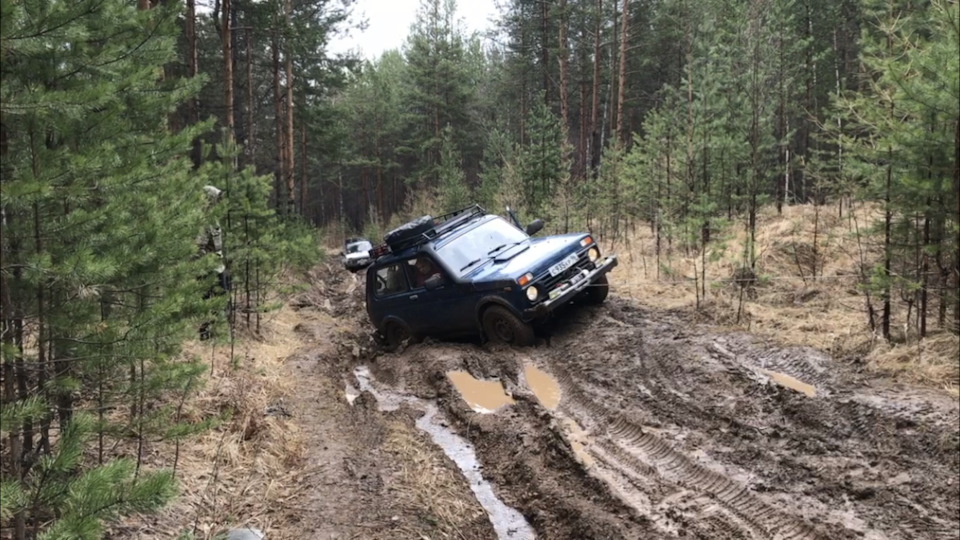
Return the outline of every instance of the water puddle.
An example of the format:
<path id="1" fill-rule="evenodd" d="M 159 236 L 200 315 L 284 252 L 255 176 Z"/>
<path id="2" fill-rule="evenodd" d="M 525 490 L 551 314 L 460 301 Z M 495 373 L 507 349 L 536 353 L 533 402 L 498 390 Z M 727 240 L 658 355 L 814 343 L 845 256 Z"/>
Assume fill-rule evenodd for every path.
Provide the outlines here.
<path id="1" fill-rule="evenodd" d="M 502 385 L 499 381 L 491 381 L 477 380 L 468 373 L 461 371 L 453 371 L 446 374 L 466 403 L 477 413 L 491 413 L 502 406 L 515 403 L 512 397 L 506 394 Z"/>
<path id="2" fill-rule="evenodd" d="M 773 381 L 782 386 L 802 393 L 810 397 L 816 397 L 816 388 L 795 378 L 785 374 L 764 369 L 761 369 L 761 372 L 770 377 Z"/>
<path id="3" fill-rule="evenodd" d="M 458 467 L 464 476 L 477 500 L 487 513 L 499 540 L 534 540 L 536 535 L 522 514 L 515 509 L 504 504 L 493 491 L 491 484 L 484 479 L 480 471 L 481 467 L 473 445 L 450 429 L 438 417 L 440 413 L 434 404 L 412 396 L 405 396 L 383 389 L 377 389 L 371 374 L 365 366 L 359 366 L 354 371 L 361 391 L 368 391 L 376 397 L 379 409 L 383 411 L 396 410 L 403 402 L 424 411 L 424 415 L 415 422 L 417 427 L 428 434 L 431 438 Z M 490 382 L 500 388 L 499 392 L 512 403 L 512 399 L 504 393 L 499 383 Z"/>
<path id="4" fill-rule="evenodd" d="M 524 369 L 524 376 L 529 386 L 542 406 L 549 410 L 555 410 L 559 403 L 561 395 L 560 387 L 553 377 L 532 364 L 525 364 Z"/>

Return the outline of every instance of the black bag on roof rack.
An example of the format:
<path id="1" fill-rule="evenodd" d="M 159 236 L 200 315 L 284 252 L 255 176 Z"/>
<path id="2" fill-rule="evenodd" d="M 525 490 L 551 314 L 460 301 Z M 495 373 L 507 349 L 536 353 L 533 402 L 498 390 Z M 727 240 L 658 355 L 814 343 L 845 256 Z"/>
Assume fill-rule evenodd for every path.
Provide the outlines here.
<path id="1" fill-rule="evenodd" d="M 390 231 L 385 235 L 384 240 L 392 252 L 397 253 L 409 247 L 419 244 L 426 238 L 423 236 L 434 228 L 434 220 L 432 216 L 427 215 L 400 226 Z"/>

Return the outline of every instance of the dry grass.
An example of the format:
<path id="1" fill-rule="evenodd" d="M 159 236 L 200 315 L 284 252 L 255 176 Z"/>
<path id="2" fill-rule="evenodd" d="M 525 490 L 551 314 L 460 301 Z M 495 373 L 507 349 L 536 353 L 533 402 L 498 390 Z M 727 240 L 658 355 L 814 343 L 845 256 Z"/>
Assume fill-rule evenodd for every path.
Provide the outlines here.
<path id="1" fill-rule="evenodd" d="M 910 344 L 892 345 L 884 343 L 874 348 L 867 358 L 873 364 L 889 372 L 900 373 L 907 378 L 929 385 L 942 387 L 956 395 L 960 395 L 956 381 L 960 380 L 960 365 L 956 361 L 960 356 L 957 337 L 951 334 L 941 333 Z M 952 357 L 954 362 L 944 361 Z"/>
<path id="2" fill-rule="evenodd" d="M 196 420 L 221 416 L 226 419 L 219 426 L 196 437 L 181 441 L 176 472 L 181 495 L 158 516 L 133 517 L 121 525 L 123 536 L 141 538 L 172 538 L 191 533 L 197 538 L 213 538 L 230 528 L 246 525 L 268 531 L 288 521 L 284 512 L 297 513 L 299 509 L 286 508 L 284 503 L 298 495 L 296 476 L 301 474 L 306 452 L 303 436 L 295 424 L 278 415 L 265 415 L 267 407 L 279 405 L 291 388 L 291 382 L 282 376 L 283 361 L 301 346 L 293 329 L 302 316 L 286 306 L 264 319 L 260 340 L 250 337 L 238 342 L 235 349 L 236 359 L 231 361 L 229 345 L 211 345 L 204 342 L 188 343 L 183 353 L 188 356 L 197 356 L 210 363 L 212 372 L 202 390 L 187 402 L 183 418 Z M 154 446 L 151 466 L 172 467 L 175 443 L 169 440 Z"/>
<path id="3" fill-rule="evenodd" d="M 666 309 L 693 310 L 712 323 L 749 329 L 787 344 L 813 346 L 830 352 L 839 359 L 867 359 L 871 366 L 906 380 L 954 390 L 960 385 L 958 373 L 958 339 L 956 335 L 934 334 L 920 342 L 898 327 L 898 332 L 908 344 L 892 348 L 870 331 L 866 314 L 866 297 L 858 290 L 861 249 L 865 263 L 870 266 L 879 254 L 876 246 L 857 242 L 856 229 L 863 231 L 880 216 L 875 207 L 860 207 L 853 216 L 846 207 L 843 220 L 837 216 L 836 207 L 820 207 L 819 217 L 813 205 L 785 207 L 781 217 L 770 207 L 758 216 L 756 285 L 743 290 L 731 279 L 742 265 L 746 235 L 740 223 L 717 236 L 705 255 L 664 246 L 658 266 L 653 235 L 648 227 L 638 227 L 616 246 L 605 245 L 621 254 L 621 263 L 614 275 L 614 290 L 649 305 Z M 696 284 L 702 279 L 705 260 L 706 298 L 697 299 Z M 906 309 L 900 304 L 894 306 L 893 321 L 903 321 Z M 814 229 L 818 236 L 814 246 Z"/>
<path id="4" fill-rule="evenodd" d="M 443 454 L 437 451 L 433 444 L 425 440 L 423 435 L 398 421 L 390 422 L 384 448 L 396 456 L 395 462 L 402 465 L 398 475 L 396 498 L 410 516 L 416 515 L 421 523 L 433 525 L 425 530 L 415 530 L 403 531 L 411 538 L 463 538 L 461 528 L 480 518 L 486 519 L 486 513 L 472 497 L 464 497 L 463 491 L 467 488 L 457 468 L 444 462 Z"/>

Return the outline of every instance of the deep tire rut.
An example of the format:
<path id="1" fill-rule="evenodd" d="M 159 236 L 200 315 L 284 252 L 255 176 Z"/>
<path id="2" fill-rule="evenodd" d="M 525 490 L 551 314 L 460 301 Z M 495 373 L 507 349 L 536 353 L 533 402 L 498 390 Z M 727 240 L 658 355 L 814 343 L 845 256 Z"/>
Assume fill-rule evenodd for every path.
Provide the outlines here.
<path id="1" fill-rule="evenodd" d="M 740 525 L 740 533 L 745 533 L 752 537 L 791 540 L 814 540 L 822 537 L 809 525 L 773 507 L 736 482 L 693 461 L 661 438 L 646 431 L 642 426 L 587 399 L 568 373 L 559 368 L 558 382 L 565 398 L 563 409 L 575 415 L 577 411 L 586 411 L 592 421 L 603 427 L 594 431 L 594 436 L 600 438 L 599 444 L 607 454 L 617 459 L 620 463 L 613 464 L 641 477 L 648 477 L 653 472 L 664 482 L 706 494 L 742 520 L 742 524 L 726 523 L 731 526 Z"/>

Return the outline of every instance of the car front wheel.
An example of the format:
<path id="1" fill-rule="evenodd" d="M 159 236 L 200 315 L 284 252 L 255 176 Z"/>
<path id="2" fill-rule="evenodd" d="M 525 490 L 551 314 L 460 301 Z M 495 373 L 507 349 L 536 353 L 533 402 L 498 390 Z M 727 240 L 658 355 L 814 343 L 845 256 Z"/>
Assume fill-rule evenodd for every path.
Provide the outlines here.
<path id="1" fill-rule="evenodd" d="M 491 306 L 484 311 L 482 317 L 482 327 L 487 338 L 492 341 L 510 345 L 523 346 L 532 345 L 535 340 L 533 328 L 522 321 L 507 309 L 501 306 Z"/>
<path id="2" fill-rule="evenodd" d="M 606 274 L 602 275 L 595 281 L 589 285 L 584 293 L 586 302 L 591 305 L 598 305 L 603 303 L 609 294 L 609 284 Z"/>

